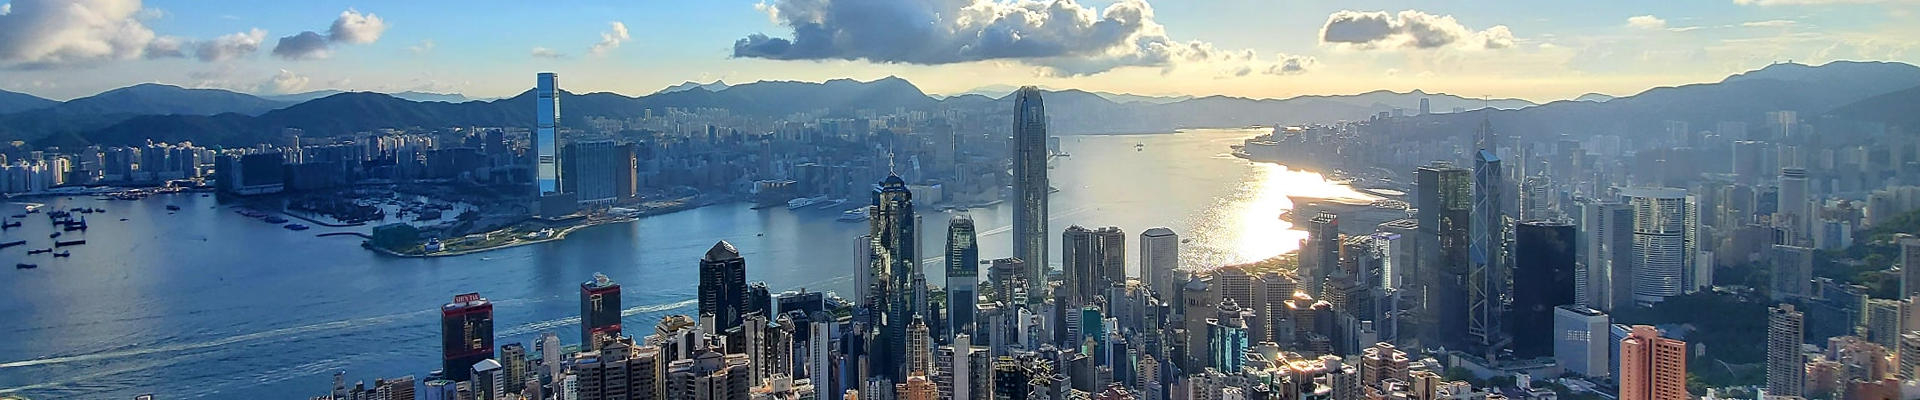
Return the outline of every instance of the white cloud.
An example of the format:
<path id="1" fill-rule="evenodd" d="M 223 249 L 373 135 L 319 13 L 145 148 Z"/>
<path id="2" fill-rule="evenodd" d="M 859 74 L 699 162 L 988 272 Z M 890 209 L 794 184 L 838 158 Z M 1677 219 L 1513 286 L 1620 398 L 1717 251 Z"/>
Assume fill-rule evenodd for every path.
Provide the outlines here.
<path id="1" fill-rule="evenodd" d="M 1271 75 L 1295 75 L 1308 72 L 1318 66 L 1318 61 L 1313 57 L 1309 56 L 1291 55 L 1282 53 L 1277 55 L 1278 61 L 1266 68 L 1263 73 Z"/>
<path id="2" fill-rule="evenodd" d="M 19 68 L 47 68 L 64 65 L 89 64 L 113 60 L 134 59 L 144 57 L 157 35 L 140 20 L 141 4 L 139 0 L 14 0 L 6 4 L 5 18 L 0 20 L 0 66 Z"/>
<path id="3" fill-rule="evenodd" d="M 278 73 L 261 83 L 256 90 L 261 93 L 274 94 L 284 94 L 295 93 L 307 87 L 311 78 L 300 75 L 285 69 L 281 69 Z"/>
<path id="4" fill-rule="evenodd" d="M 1330 15 L 1320 31 L 1320 41 L 1324 44 L 1362 49 L 1433 49 L 1447 47 L 1470 49 L 1500 49 L 1514 46 L 1515 38 L 1508 26 L 1498 25 L 1477 31 L 1463 25 L 1450 15 L 1435 15 L 1416 10 L 1405 10 L 1393 15 L 1384 11 L 1367 12 L 1344 10 Z"/>
<path id="5" fill-rule="evenodd" d="M 1658 30 L 1666 28 L 1667 24 L 1666 20 L 1650 15 L 1631 16 L 1627 20 L 1627 25 L 1632 28 L 1652 30 Z"/>
<path id="6" fill-rule="evenodd" d="M 408 47 L 407 50 L 417 55 L 429 53 L 437 46 L 436 42 L 430 39 L 426 39 L 413 46 Z"/>
<path id="7" fill-rule="evenodd" d="M 329 40 L 336 42 L 342 42 L 356 44 L 364 44 L 376 42 L 387 27 L 384 21 L 376 15 L 371 13 L 362 14 L 355 9 L 349 8 L 341 13 L 332 24 L 328 32 Z"/>
<path id="8" fill-rule="evenodd" d="M 596 56 L 601 56 L 618 47 L 624 42 L 630 39 L 629 33 L 627 27 L 621 21 L 614 21 L 610 23 L 610 30 L 601 34 L 601 40 L 592 46 L 589 53 Z"/>
<path id="9" fill-rule="evenodd" d="M 555 59 L 564 58 L 565 55 L 556 51 L 555 50 L 543 47 L 534 47 L 531 51 L 531 56 L 536 58 Z"/>
<path id="10" fill-rule="evenodd" d="M 12 3 L 5 3 L 0 5 L 0 16 L 11 14 L 12 7 Z"/>
<path id="11" fill-rule="evenodd" d="M 1813 5 L 1836 4 L 1862 4 L 1916 2 L 1913 0 L 1734 0 L 1734 4 L 1743 5 L 1774 6 L 1779 5 Z"/>
<path id="12" fill-rule="evenodd" d="M 1796 25 L 1797 21 L 1787 20 L 1766 20 L 1764 21 L 1756 21 L 1741 23 L 1740 26 L 1745 27 L 1784 27 Z"/>
<path id="13" fill-rule="evenodd" d="M 201 42 L 196 45 L 195 56 L 202 61 L 215 62 L 224 61 L 250 55 L 258 51 L 266 36 L 266 31 L 256 28 L 248 31 L 224 35 L 211 40 Z"/>

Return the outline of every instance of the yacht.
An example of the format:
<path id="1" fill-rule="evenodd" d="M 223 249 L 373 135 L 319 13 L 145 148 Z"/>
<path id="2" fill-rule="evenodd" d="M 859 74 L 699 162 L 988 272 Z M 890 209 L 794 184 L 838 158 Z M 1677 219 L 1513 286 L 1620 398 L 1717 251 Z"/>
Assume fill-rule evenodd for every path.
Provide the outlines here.
<path id="1" fill-rule="evenodd" d="M 869 216 L 867 212 L 867 208 L 857 208 L 842 212 L 841 216 L 837 219 L 840 221 L 847 222 L 855 222 L 868 220 Z"/>
<path id="2" fill-rule="evenodd" d="M 816 204 L 826 200 L 826 196 L 822 196 L 803 198 L 797 198 L 790 200 L 787 204 L 787 208 L 790 210 L 799 210 Z"/>

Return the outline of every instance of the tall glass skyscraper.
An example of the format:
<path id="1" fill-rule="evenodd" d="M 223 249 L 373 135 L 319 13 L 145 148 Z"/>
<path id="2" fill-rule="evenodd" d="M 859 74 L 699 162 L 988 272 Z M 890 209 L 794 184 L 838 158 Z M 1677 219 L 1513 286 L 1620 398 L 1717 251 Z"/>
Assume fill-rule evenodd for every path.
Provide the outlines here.
<path id="1" fill-rule="evenodd" d="M 1015 200 L 1013 229 L 1014 255 L 1025 262 L 1030 269 L 1029 288 L 1044 288 L 1048 269 L 1047 224 L 1048 195 L 1050 190 L 1047 167 L 1047 121 L 1040 89 L 1029 86 L 1020 89 L 1016 94 L 1015 103 L 1013 165 Z M 1046 297 L 1045 290 L 1029 290 L 1029 303 L 1036 304 Z"/>
<path id="2" fill-rule="evenodd" d="M 560 114 L 558 79 L 557 74 L 550 72 L 539 73 L 535 91 L 536 101 L 536 121 L 534 135 L 532 142 L 536 156 L 535 179 L 536 197 L 560 193 L 559 157 L 557 136 Z"/>
<path id="3" fill-rule="evenodd" d="M 1468 228 L 1472 206 L 1470 172 L 1448 163 L 1436 163 L 1416 169 L 1418 213 L 1419 247 L 1421 274 L 1416 290 L 1425 310 L 1418 314 L 1425 318 L 1425 323 L 1419 324 L 1425 345 L 1458 347 L 1466 343 L 1468 252 L 1470 237 Z"/>
<path id="4" fill-rule="evenodd" d="M 621 316 L 622 306 L 620 285 L 614 282 L 604 274 L 595 273 L 592 280 L 582 283 L 580 299 L 581 300 L 582 348 L 597 349 L 599 342 L 598 338 L 618 338 L 621 332 Z"/>
<path id="5" fill-rule="evenodd" d="M 1501 300 L 1506 292 L 1506 273 L 1504 248 L 1506 223 L 1501 202 L 1506 183 L 1490 124 L 1483 122 L 1479 135 L 1473 169 L 1474 181 L 1472 221 L 1469 227 L 1471 234 L 1468 304 L 1468 333 L 1477 344 L 1490 352 L 1502 342 L 1503 329 Z"/>
<path id="6" fill-rule="evenodd" d="M 950 219 L 946 247 L 947 298 L 949 322 L 948 326 L 950 339 L 959 334 L 973 335 L 974 312 L 978 296 L 979 258 L 975 225 L 971 217 L 966 215 L 957 215 Z M 957 343 L 956 346 L 970 345 L 965 343 Z"/>
<path id="7" fill-rule="evenodd" d="M 905 365 L 901 357 L 905 350 L 906 327 L 917 307 L 913 277 L 918 276 L 919 266 L 916 220 L 912 195 L 902 178 L 892 174 L 874 188 L 870 213 L 870 231 L 873 239 L 876 264 L 875 294 L 878 310 L 874 310 L 878 335 L 871 344 L 869 363 L 876 376 L 885 377 L 894 382 L 903 382 L 906 376 Z"/>

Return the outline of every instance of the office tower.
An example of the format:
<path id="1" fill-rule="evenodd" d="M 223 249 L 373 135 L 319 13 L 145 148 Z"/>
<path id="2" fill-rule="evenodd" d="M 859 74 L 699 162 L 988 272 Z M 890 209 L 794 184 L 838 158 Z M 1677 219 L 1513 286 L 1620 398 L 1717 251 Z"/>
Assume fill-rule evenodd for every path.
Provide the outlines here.
<path id="1" fill-rule="evenodd" d="M 871 344 L 869 364 L 876 376 L 885 378 L 891 382 L 898 382 L 904 378 L 907 366 L 901 361 L 906 349 L 907 327 L 917 308 L 914 284 L 919 273 L 918 242 L 913 198 L 904 181 L 898 175 L 890 175 L 874 188 L 869 214 L 870 234 L 874 237 L 875 271 L 876 280 L 869 296 L 876 298 L 874 311 L 877 334 Z"/>
<path id="2" fill-rule="evenodd" d="M 1632 327 L 1627 337 L 1620 342 L 1620 357 L 1619 400 L 1686 400 L 1690 397 L 1686 390 L 1686 371 L 1687 347 L 1685 342 L 1660 336 L 1658 330 L 1651 326 L 1637 325 Z"/>
<path id="3" fill-rule="evenodd" d="M 1299 284 L 1309 294 L 1316 297 L 1322 296 L 1321 289 L 1325 280 L 1339 270 L 1341 241 L 1337 215 L 1321 211 L 1310 219 L 1307 227 L 1308 239 L 1302 250 Z"/>
<path id="4" fill-rule="evenodd" d="M 1140 278 L 1154 293 L 1163 295 L 1171 292 L 1176 285 L 1172 281 L 1172 271 L 1179 267 L 1179 236 L 1170 229 L 1163 227 L 1154 227 L 1142 232 L 1139 239 L 1140 253 Z"/>
<path id="5" fill-rule="evenodd" d="M 1389 388 L 1383 387 L 1383 382 L 1390 380 L 1397 380 L 1401 382 L 1406 382 L 1410 380 L 1410 360 L 1406 352 L 1397 349 L 1392 343 L 1380 342 L 1362 350 L 1360 364 L 1361 383 L 1369 387 L 1384 391 Z"/>
<path id="6" fill-rule="evenodd" d="M 932 372 L 932 343 L 929 329 L 920 315 L 915 315 L 911 323 L 907 324 L 905 349 L 905 369 L 909 375 L 916 374 L 924 375 Z"/>
<path id="7" fill-rule="evenodd" d="M 1550 183 L 1547 177 L 1540 175 L 1526 177 L 1523 181 L 1520 196 L 1520 220 L 1531 220 L 1557 218 L 1557 213 L 1554 207 Z"/>
<path id="8" fill-rule="evenodd" d="M 1026 282 L 1030 271 L 1023 260 L 1014 258 L 991 259 L 989 269 L 989 283 L 994 291 L 993 301 L 1009 305 L 1016 304 L 1025 301 Z"/>
<path id="9" fill-rule="evenodd" d="M 1788 237 L 1797 241 L 1805 238 L 1811 238 L 1811 228 L 1812 214 L 1810 213 L 1807 170 L 1800 168 L 1782 168 L 1779 170 L 1776 220 L 1784 223 L 1790 233 Z"/>
<path id="10" fill-rule="evenodd" d="M 525 388 L 525 384 L 531 375 L 529 373 L 527 354 L 525 347 L 519 343 L 509 343 L 500 347 L 499 356 L 495 361 L 502 363 L 505 393 L 519 393 Z"/>
<path id="11" fill-rule="evenodd" d="M 1127 281 L 1127 276 L 1125 265 L 1126 234 L 1121 228 L 1111 226 L 1099 228 L 1094 230 L 1093 237 L 1096 248 L 1096 268 L 1095 268 L 1093 293 L 1097 295 L 1103 295 L 1111 288 L 1118 286 L 1124 286 Z"/>
<path id="12" fill-rule="evenodd" d="M 1030 270 L 1027 280 L 1033 289 L 1029 291 L 1027 304 L 1036 304 L 1046 297 L 1044 290 L 1048 266 L 1047 226 L 1048 216 L 1048 197 L 1051 187 L 1048 179 L 1046 142 L 1048 137 L 1047 121 L 1040 89 L 1029 86 L 1020 88 L 1015 95 L 1015 112 L 1013 134 L 1013 157 L 1014 219 L 1012 228 L 1015 258 L 1025 261 Z"/>
<path id="13" fill-rule="evenodd" d="M 1814 249 L 1780 244 L 1772 245 L 1770 258 L 1772 265 L 1770 298 L 1774 300 L 1785 300 L 1791 298 L 1808 298 L 1813 294 L 1812 279 Z"/>
<path id="14" fill-rule="evenodd" d="M 1613 347 L 1609 339 L 1610 319 L 1607 314 L 1582 305 L 1563 305 L 1554 308 L 1553 332 L 1551 338 L 1554 342 L 1553 355 L 1556 363 L 1569 372 L 1588 377 L 1606 377 L 1611 375 L 1610 362 L 1613 357 L 1609 350 Z"/>
<path id="15" fill-rule="evenodd" d="M 1908 298 L 1920 294 L 1920 239 L 1909 235 L 1900 235 L 1897 240 L 1900 247 L 1900 265 L 1902 269 L 1902 274 L 1900 298 Z"/>
<path id="16" fill-rule="evenodd" d="M 1512 348 L 1515 357 L 1522 359 L 1551 356 L 1554 349 L 1553 321 L 1555 307 L 1574 303 L 1575 228 L 1572 224 L 1555 221 L 1527 221 L 1517 225 L 1513 275 L 1512 313 L 1509 328 L 1513 344 Z"/>
<path id="17" fill-rule="evenodd" d="M 536 122 L 532 146 L 536 157 L 535 174 L 535 198 L 560 193 L 559 149 L 558 131 L 560 116 L 560 105 L 559 86 L 557 74 L 549 72 L 538 73 L 535 92 L 536 102 Z"/>
<path id="18" fill-rule="evenodd" d="M 562 363 L 556 361 L 561 360 L 561 345 L 557 334 L 550 332 L 543 332 L 535 343 L 535 351 L 541 355 L 545 369 L 544 373 L 546 378 L 557 379 L 562 373 Z"/>
<path id="19" fill-rule="evenodd" d="M 506 379 L 504 375 L 502 365 L 494 359 L 485 359 L 471 366 L 470 375 L 472 379 L 470 387 L 473 394 L 473 398 L 477 400 L 499 400 L 504 398 L 506 393 L 505 383 Z"/>
<path id="20" fill-rule="evenodd" d="M 1692 268 L 1690 263 L 1692 244 L 1688 242 L 1690 226 L 1688 217 L 1689 201 L 1684 189 L 1670 188 L 1634 188 L 1621 191 L 1634 213 L 1632 262 L 1633 276 L 1633 301 L 1640 303 L 1657 303 L 1668 297 L 1682 294 L 1685 289 L 1683 275 Z"/>
<path id="21" fill-rule="evenodd" d="M 1803 315 L 1790 304 L 1782 304 L 1776 307 L 1770 307 L 1767 337 L 1766 386 L 1768 395 L 1789 396 L 1802 396 L 1805 371 L 1800 349 L 1804 338 Z"/>
<path id="22" fill-rule="evenodd" d="M 747 308 L 747 286 L 745 282 L 745 261 L 737 249 L 728 242 L 723 240 L 718 242 L 706 252 L 699 265 L 698 308 L 701 318 L 712 318 L 714 326 L 706 327 L 711 332 L 726 332 L 740 325 Z"/>
<path id="23" fill-rule="evenodd" d="M 948 342 L 962 348 L 971 344 L 958 342 L 953 339 L 964 334 L 973 332 L 975 308 L 978 302 L 979 262 L 976 228 L 971 217 L 964 215 L 956 215 L 949 222 L 945 256 L 947 281 L 946 288 L 947 292 Z"/>
<path id="24" fill-rule="evenodd" d="M 666 388 L 664 384 L 666 357 L 658 346 L 638 345 L 629 338 L 616 338 L 597 350 L 590 350 L 576 353 L 567 364 L 571 373 L 569 377 L 575 377 L 575 390 L 579 400 L 653 399 L 666 398 Z M 560 364 L 558 359 L 553 364 Z"/>
<path id="25" fill-rule="evenodd" d="M 1503 339 L 1504 330 L 1501 300 L 1509 294 L 1505 285 L 1508 271 L 1505 265 L 1504 230 L 1507 224 L 1502 203 L 1506 183 L 1502 169 L 1502 161 L 1496 153 L 1498 147 L 1489 123 L 1483 121 L 1477 140 L 1478 147 L 1474 160 L 1474 181 L 1472 221 L 1469 227 L 1471 238 L 1468 278 L 1468 334 L 1480 348 L 1488 350 L 1489 354 Z"/>
<path id="26" fill-rule="evenodd" d="M 620 286 L 603 274 L 595 273 L 592 280 L 581 283 L 580 305 L 581 309 L 580 313 L 582 326 L 581 347 L 585 349 L 597 348 L 600 341 L 597 337 L 620 337 L 622 307 Z"/>
<path id="27" fill-rule="evenodd" d="M 1206 334 L 1208 346 L 1208 361 L 1206 366 L 1222 371 L 1239 371 L 1244 362 L 1249 343 L 1247 329 L 1241 310 L 1233 299 L 1222 299 L 1218 304 L 1216 317 L 1206 319 Z"/>
<path id="28" fill-rule="evenodd" d="M 609 205 L 621 197 L 618 192 L 619 184 L 617 177 L 624 176 L 619 169 L 632 167 L 631 158 L 623 153 L 624 148 L 609 140 L 594 140 L 590 141 L 574 141 L 567 144 L 562 152 L 560 180 L 561 191 L 572 194 L 580 204 Z"/>
<path id="29" fill-rule="evenodd" d="M 1613 201 L 1590 200 L 1582 204 L 1582 220 L 1579 226 L 1582 231 L 1584 259 L 1589 289 L 1586 306 L 1603 311 L 1632 306 L 1633 209 L 1625 204 Z"/>
<path id="30" fill-rule="evenodd" d="M 1467 273 L 1469 266 L 1471 195 L 1472 180 L 1469 171 L 1443 162 L 1436 162 L 1416 169 L 1419 241 L 1421 275 L 1418 279 L 1424 283 L 1414 289 L 1424 295 L 1419 303 L 1426 308 L 1415 314 L 1422 317 L 1422 345 L 1432 347 L 1444 346 L 1458 348 L 1466 343 L 1467 299 Z"/>
<path id="31" fill-rule="evenodd" d="M 746 400 L 750 398 L 751 378 L 750 362 L 744 354 L 723 354 L 716 352 L 703 350 L 695 354 L 694 358 L 672 361 L 667 368 L 667 395 L 663 398 L 693 400 Z"/>
<path id="32" fill-rule="evenodd" d="M 1062 233 L 1062 266 L 1064 281 L 1061 291 L 1055 293 L 1056 299 L 1065 301 L 1066 305 L 1076 308 L 1081 305 L 1087 304 L 1098 291 L 1096 277 L 1100 259 L 1092 230 L 1076 225 L 1064 229 Z"/>
<path id="33" fill-rule="evenodd" d="M 452 301 L 442 306 L 443 367 L 448 379 L 458 382 L 468 381 L 473 364 L 494 357 L 492 304 L 477 293 L 466 293 L 454 297 Z"/>
<path id="34" fill-rule="evenodd" d="M 1420 99 L 1419 104 L 1418 111 L 1419 109 L 1419 115 L 1426 115 L 1430 114 L 1430 104 L 1429 99 L 1424 97 Z"/>

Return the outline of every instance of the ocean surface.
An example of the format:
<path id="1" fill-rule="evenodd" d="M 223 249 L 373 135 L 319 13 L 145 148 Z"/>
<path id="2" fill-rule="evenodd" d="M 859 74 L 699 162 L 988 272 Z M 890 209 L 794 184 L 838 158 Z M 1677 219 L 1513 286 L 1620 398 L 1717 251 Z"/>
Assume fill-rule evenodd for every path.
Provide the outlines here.
<path id="1" fill-rule="evenodd" d="M 766 282 L 775 292 L 801 289 L 851 294 L 855 238 L 866 230 L 866 223 L 841 222 L 824 212 L 750 208 L 747 204 L 719 205 L 580 230 L 564 240 L 455 257 L 421 259 L 385 257 L 360 248 L 358 237 L 314 237 L 318 234 L 367 229 L 319 227 L 300 233 L 236 214 L 230 207 L 198 194 L 175 194 L 134 201 L 101 201 L 87 197 L 38 199 L 51 209 L 106 208 L 107 213 L 87 215 L 89 231 L 65 233 L 59 240 L 86 239 L 66 258 L 27 254 L 28 249 L 50 247 L 53 228 L 44 214 L 28 215 L 23 227 L 0 233 L 0 242 L 26 239 L 31 244 L 0 250 L 0 268 L 26 261 L 40 266 L 32 270 L 0 269 L 0 393 L 38 399 L 123 398 L 150 392 L 166 399 L 300 399 L 329 392 L 333 373 L 345 370 L 349 382 L 407 375 L 420 378 L 440 366 L 438 306 L 459 293 L 478 292 L 495 302 L 496 343 L 530 342 L 548 330 L 569 342 L 578 336 L 578 285 L 598 271 L 623 284 L 624 325 L 645 333 L 662 316 L 693 312 L 698 258 L 719 239 L 733 243 L 745 255 L 749 280 Z M 1182 235 L 1182 267 L 1200 269 L 1262 259 L 1295 249 L 1306 235 L 1276 217 L 1292 205 L 1287 196 L 1367 198 L 1362 194 L 1311 173 L 1234 158 L 1228 147 L 1265 130 L 1186 130 L 1169 135 L 1065 136 L 1052 178 L 1052 264 L 1059 263 L 1058 232 L 1070 225 L 1122 227 L 1128 234 L 1128 271 L 1137 275 L 1138 232 L 1164 225 Z M 979 225 L 982 259 L 1010 256 L 1011 207 L 1004 205 L 969 211 Z M 922 205 L 921 254 L 940 255 L 949 214 Z M 945 282 L 939 258 L 924 259 L 929 282 Z"/>

